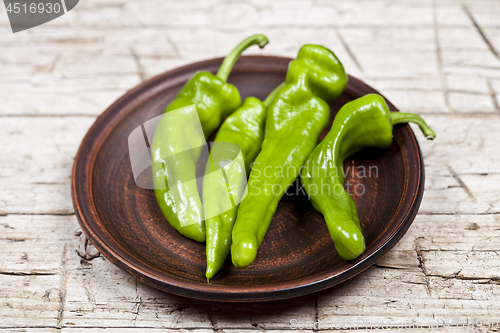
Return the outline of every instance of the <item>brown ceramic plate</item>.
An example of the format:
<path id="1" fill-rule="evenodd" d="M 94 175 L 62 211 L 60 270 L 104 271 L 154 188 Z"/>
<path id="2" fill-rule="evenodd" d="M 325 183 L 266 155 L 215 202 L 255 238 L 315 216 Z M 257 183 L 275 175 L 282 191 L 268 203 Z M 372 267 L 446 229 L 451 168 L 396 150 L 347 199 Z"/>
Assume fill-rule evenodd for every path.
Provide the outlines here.
<path id="1" fill-rule="evenodd" d="M 138 126 L 161 113 L 192 74 L 200 70 L 215 72 L 222 59 L 214 59 L 193 64 L 167 72 L 143 83 L 125 94 L 100 116 L 86 135 L 77 154 L 72 174 L 72 195 L 76 215 L 86 235 L 106 258 L 144 283 L 170 293 L 198 299 L 234 302 L 262 301 L 284 299 L 313 293 L 333 286 L 358 274 L 372 265 L 391 249 L 400 239 L 413 221 L 420 204 L 424 187 L 424 173 L 422 157 L 414 134 L 408 125 L 396 126 L 393 143 L 389 149 L 365 149 L 345 162 L 355 173 L 350 172 L 346 179 L 351 185 L 362 184 L 366 192 L 362 195 L 354 195 L 367 245 L 365 253 L 353 262 L 344 262 L 336 252 L 321 214 L 317 213 L 303 194 L 284 196 L 280 203 L 254 263 L 246 269 L 238 270 L 227 260 L 221 272 L 208 284 L 205 278 L 205 244 L 197 243 L 182 236 L 170 226 L 158 207 L 153 191 L 140 188 L 134 183 L 129 156 L 127 142 L 129 134 Z M 237 86 L 243 98 L 251 95 L 262 99 L 276 86 L 284 80 L 290 58 L 266 56 L 247 56 L 240 59 L 231 74 L 229 81 Z M 351 76 L 345 94 L 330 103 L 332 120 L 341 106 L 351 100 L 377 91 Z M 364 177 L 358 171 L 371 166 L 373 175 Z M 358 194 L 363 187 L 358 186 Z M 397 109 L 389 103 L 392 110 Z"/>

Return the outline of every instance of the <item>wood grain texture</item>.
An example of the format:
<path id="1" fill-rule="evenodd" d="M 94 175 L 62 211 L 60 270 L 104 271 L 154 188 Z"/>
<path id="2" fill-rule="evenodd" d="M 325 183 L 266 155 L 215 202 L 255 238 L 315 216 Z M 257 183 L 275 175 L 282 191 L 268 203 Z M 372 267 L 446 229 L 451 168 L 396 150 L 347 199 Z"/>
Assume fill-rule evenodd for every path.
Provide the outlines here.
<path id="1" fill-rule="evenodd" d="M 69 14 L 27 32 L 11 34 L 4 6 L 0 6 L 0 138 L 0 250 L 0 329 L 5 332 L 114 332 L 187 331 L 200 332 L 215 331 L 232 332 L 266 330 L 297 332 L 290 323 L 294 319 L 310 327 L 324 323 L 337 323 L 369 319 L 373 323 L 420 322 L 434 325 L 405 332 L 476 332 L 474 319 L 500 320 L 496 310 L 498 301 L 498 266 L 493 258 L 483 260 L 480 268 L 473 256 L 479 252 L 500 253 L 498 172 L 500 132 L 500 61 L 488 45 L 500 51 L 499 4 L 498 0 L 370 1 L 280 1 L 240 1 L 236 3 L 197 0 L 136 2 L 125 0 L 82 1 Z M 247 54 L 269 54 L 292 57 L 303 43 L 320 43 L 334 50 L 350 73 L 379 90 L 402 111 L 420 113 L 439 135 L 436 141 L 426 141 L 413 125 L 425 158 L 426 188 L 419 215 L 400 242 L 376 265 L 347 284 L 294 301 L 276 302 L 254 306 L 194 302 L 158 291 L 137 281 L 101 256 L 88 260 L 80 257 L 82 232 L 74 215 L 70 194 L 71 167 L 80 141 L 97 116 L 117 98 L 144 79 L 192 62 L 223 56 L 244 36 L 264 32 L 272 42 L 263 49 L 249 49 Z M 444 328 L 446 318 L 472 325 Z M 51 276 L 28 275 L 40 269 L 56 274 Z M 398 331 L 387 327 L 360 331 L 367 332 Z M 6 238 L 25 239 L 22 246 Z M 43 302 L 47 289 L 51 302 Z M 71 59 L 77 59 L 77 65 L 71 66 Z M 90 243 L 87 251 L 95 254 Z M 499 331 L 483 327 L 482 331 Z"/>

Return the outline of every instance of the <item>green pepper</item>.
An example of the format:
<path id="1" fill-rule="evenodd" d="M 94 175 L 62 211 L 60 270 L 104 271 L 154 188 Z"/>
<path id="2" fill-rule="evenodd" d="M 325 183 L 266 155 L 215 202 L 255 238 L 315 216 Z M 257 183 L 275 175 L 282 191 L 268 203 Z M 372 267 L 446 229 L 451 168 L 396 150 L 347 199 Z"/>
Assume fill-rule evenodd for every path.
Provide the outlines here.
<path id="1" fill-rule="evenodd" d="M 286 78 L 286 84 L 269 107 L 266 122 L 265 138 L 262 145 L 262 149 L 253 165 L 248 182 L 248 195 L 241 203 L 232 234 L 231 256 L 233 264 L 239 268 L 245 268 L 253 262 L 280 200 L 286 191 L 299 174 L 301 167 L 318 142 L 319 135 L 328 124 L 330 109 L 325 101 L 338 97 L 344 90 L 347 84 L 347 76 L 342 65 L 333 52 L 324 47 L 316 45 L 304 45 L 299 51 L 297 58 L 290 63 Z"/>
<path id="2" fill-rule="evenodd" d="M 365 251 L 365 239 L 362 232 L 355 203 L 343 187 L 344 175 L 344 161 L 347 157 L 368 146 L 387 148 L 391 145 L 393 136 L 393 125 L 411 122 L 418 124 L 426 137 L 431 139 L 435 138 L 435 134 L 419 116 L 410 113 L 390 112 L 386 103 L 380 95 L 374 94 L 369 94 L 348 103 L 343 106 L 335 117 L 332 127 L 328 134 L 309 156 L 301 172 L 301 181 L 312 202 L 314 208 L 324 215 L 326 224 L 337 251 L 344 260 L 353 260 Z"/>
<path id="3" fill-rule="evenodd" d="M 196 125 L 198 122 L 186 121 L 192 119 L 189 106 L 194 105 L 206 139 L 220 124 L 222 119 L 236 110 L 241 104 L 240 95 L 236 87 L 226 82 L 229 74 L 234 64 L 244 50 L 250 46 L 258 44 L 262 48 L 269 42 L 264 35 L 254 35 L 244 40 L 225 58 L 216 75 L 206 72 L 197 72 L 186 84 L 166 109 L 165 114 L 175 110 L 185 114 L 185 121 L 181 118 L 173 123 L 169 117 L 163 117 L 157 125 L 151 149 L 153 177 L 156 198 L 161 209 L 170 224 L 183 235 L 200 242 L 205 241 L 206 234 L 202 206 L 196 182 L 196 164 L 206 143 L 203 138 L 199 137 Z M 168 183 L 168 179 L 180 185 L 173 190 Z"/>
<path id="4" fill-rule="evenodd" d="M 224 170 L 224 174 L 216 175 L 212 177 L 205 176 L 203 186 L 203 203 L 205 210 L 225 211 L 217 215 L 210 212 L 206 215 L 215 215 L 205 220 L 207 233 L 206 246 L 207 266 L 206 273 L 207 281 L 215 276 L 225 262 L 230 250 L 232 229 L 237 215 L 239 204 L 244 196 L 246 187 L 246 180 L 250 167 L 260 150 L 264 135 L 265 120 L 268 107 L 284 84 L 280 84 L 263 102 L 254 97 L 248 97 L 239 109 L 227 117 L 217 133 L 210 155 L 210 161 L 207 165 L 205 175 L 211 174 L 218 170 Z M 243 163 L 231 163 L 240 152 Z M 227 206 L 228 199 L 232 202 Z M 230 198 L 226 198 L 228 192 Z"/>

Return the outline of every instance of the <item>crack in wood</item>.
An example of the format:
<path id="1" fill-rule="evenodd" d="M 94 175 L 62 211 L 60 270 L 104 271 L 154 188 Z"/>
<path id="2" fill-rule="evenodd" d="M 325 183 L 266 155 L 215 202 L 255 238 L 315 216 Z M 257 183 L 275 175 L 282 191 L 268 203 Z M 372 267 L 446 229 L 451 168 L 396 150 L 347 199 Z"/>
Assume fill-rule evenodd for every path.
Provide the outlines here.
<path id="1" fill-rule="evenodd" d="M 318 293 L 315 293 L 314 296 L 314 304 L 313 319 L 314 317 L 313 326 L 313 332 L 317 332 L 319 328 L 319 320 L 318 301 Z"/>
<path id="2" fill-rule="evenodd" d="M 27 240 L 23 238 L 0 238 L 0 241 L 11 242 L 15 242 L 13 243 L 20 242 L 24 242 Z"/>
<path id="3" fill-rule="evenodd" d="M 100 257 L 100 253 L 89 241 L 85 234 L 81 234 L 80 236 L 80 240 L 78 248 L 76 249 L 76 253 L 83 259 L 87 261 L 90 261 L 96 258 Z"/>
<path id="4" fill-rule="evenodd" d="M 75 113 L 55 114 L 47 113 L 39 114 L 37 113 L 33 114 L 29 113 L 17 114 L 8 114 L 10 113 L 2 114 L 0 112 L 0 118 L 77 118 L 81 117 L 90 118 L 96 118 L 101 114 L 93 114 Z"/>
<path id="5" fill-rule="evenodd" d="M 418 215 L 429 216 L 480 216 L 495 215 L 499 215 L 500 213 L 500 212 L 482 212 L 478 213 L 472 212 L 428 212 L 423 211 L 425 212 L 418 212 Z"/>
<path id="6" fill-rule="evenodd" d="M 441 278 L 445 280 L 450 280 L 452 279 L 464 281 L 468 281 L 477 282 L 477 284 L 500 284 L 500 276 L 486 277 L 474 277 L 462 276 L 458 274 L 463 270 L 459 271 L 454 273 L 450 275 L 434 274 L 430 274 L 426 276 L 430 277 Z"/>
<path id="7" fill-rule="evenodd" d="M 60 329 L 62 328 L 62 324 L 65 305 L 66 291 L 66 284 L 67 272 L 66 274 L 67 262 L 66 254 L 67 252 L 67 244 L 65 244 L 63 249 L 62 256 L 61 271 L 62 269 L 62 277 L 60 282 L 59 291 L 59 306 L 57 314 L 57 328 Z"/>
<path id="8" fill-rule="evenodd" d="M 181 56 L 180 52 L 175 42 L 173 41 L 168 33 L 165 33 L 166 38 L 168 42 L 169 42 L 173 49 L 175 54 L 175 55 L 171 57 L 175 58 L 180 58 Z"/>
<path id="9" fill-rule="evenodd" d="M 84 291 L 87 297 L 88 302 L 91 308 L 91 313 L 92 311 L 93 313 L 97 306 L 93 291 L 92 290 L 91 285 L 88 279 L 86 274 L 83 274 L 83 285 Z"/>
<path id="10" fill-rule="evenodd" d="M 495 92 L 492 84 L 490 79 L 488 79 L 487 82 L 488 87 L 492 101 L 496 111 L 500 111 L 500 107 L 498 101 L 496 97 L 496 93 Z"/>
<path id="11" fill-rule="evenodd" d="M 44 271 L 27 271 L 29 272 L 23 271 L 16 271 L 0 270 L 0 275 L 20 276 L 46 276 L 57 275 L 57 273 L 56 272 Z"/>
<path id="12" fill-rule="evenodd" d="M 403 266 L 388 264 L 383 264 L 377 263 L 379 264 L 374 264 L 375 267 L 383 268 L 396 269 L 408 269 L 411 268 L 407 266 Z"/>
<path id="13" fill-rule="evenodd" d="M 453 178 L 457 181 L 459 185 L 465 192 L 468 196 L 469 197 L 473 199 L 473 201 L 477 202 L 477 199 L 472 192 L 463 181 L 460 177 L 450 165 L 447 165 L 447 167 L 449 171 Z"/>
<path id="14" fill-rule="evenodd" d="M 0 216 L 4 217 L 9 216 L 73 216 L 76 214 L 73 212 L 71 213 L 1 213 Z"/>
<path id="15" fill-rule="evenodd" d="M 145 75 L 145 71 L 143 67 L 139 57 L 135 51 L 135 50 L 132 46 L 130 49 L 130 52 L 133 58 L 136 65 L 137 71 L 138 74 L 142 82 L 143 81 L 144 81 L 146 76 Z"/>
<path id="16" fill-rule="evenodd" d="M 218 333 L 223 331 L 221 329 L 220 331 L 218 324 L 213 315 L 212 311 L 209 310 L 208 313 L 208 318 L 211 324 L 212 329 L 214 333 Z"/>
<path id="17" fill-rule="evenodd" d="M 439 73 L 441 80 L 445 102 L 446 108 L 449 110 L 451 110 L 449 99 L 449 95 L 448 86 L 445 73 L 443 69 L 443 59 L 439 34 L 439 29 L 437 15 L 436 5 L 436 1 L 433 0 L 432 4 L 433 12 L 433 19 L 434 37 L 436 49 L 436 53 Z"/>
<path id="18" fill-rule="evenodd" d="M 175 312 L 181 312 L 186 309 L 190 307 L 189 306 L 185 304 L 182 304 L 178 306 L 172 310 L 168 311 L 166 311 L 167 315 L 168 313 L 169 315 L 174 313 Z"/>
<path id="19" fill-rule="evenodd" d="M 142 304 L 143 306 L 141 291 L 140 293 L 139 282 L 137 279 L 135 282 L 135 289 L 136 295 L 135 300 L 136 304 L 134 306 L 133 310 L 131 311 L 134 315 L 133 321 L 134 325 L 139 315 Z"/>
<path id="20" fill-rule="evenodd" d="M 339 31 L 337 30 L 336 32 L 339 39 L 341 43 L 346 50 L 346 51 L 349 55 L 355 64 L 357 66 L 361 73 L 364 73 L 364 70 L 357 58 L 343 38 Z"/>
<path id="21" fill-rule="evenodd" d="M 429 297 L 430 295 L 431 297 L 431 288 L 429 279 L 427 269 L 425 265 L 425 259 L 420 248 L 419 241 L 422 239 L 426 239 L 423 237 L 417 237 L 415 240 L 415 250 L 417 255 L 418 263 L 419 261 L 419 266 L 421 270 L 424 275 L 426 291 Z"/>
<path id="22" fill-rule="evenodd" d="M 494 46 L 489 40 L 488 38 L 474 17 L 466 4 L 462 4 L 462 7 L 467 15 L 482 38 L 483 40 L 486 44 L 493 55 L 498 59 L 500 59 L 499 55 Z"/>

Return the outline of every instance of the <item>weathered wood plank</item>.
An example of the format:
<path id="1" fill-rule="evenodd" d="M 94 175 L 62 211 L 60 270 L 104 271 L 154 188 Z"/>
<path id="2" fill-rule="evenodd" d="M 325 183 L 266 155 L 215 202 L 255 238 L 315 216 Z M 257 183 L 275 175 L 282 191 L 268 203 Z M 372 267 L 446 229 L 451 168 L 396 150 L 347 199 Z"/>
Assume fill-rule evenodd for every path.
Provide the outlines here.
<path id="1" fill-rule="evenodd" d="M 80 143 L 94 119 L 89 117 L 60 117 L 38 118 L 0 117 L 0 123 L 6 130 L 0 132 L 0 141 L 6 143 L 3 147 L 0 162 L 2 169 L 0 174 L 2 183 L 0 190 L 0 214 L 30 214 L 34 213 L 65 214 L 73 212 L 70 194 L 70 181 L 72 164 Z"/>
<path id="2" fill-rule="evenodd" d="M 10 250 L 7 256 L 22 259 L 26 248 L 3 246 L 25 234 L 26 230 L 32 228 L 32 233 L 38 235 L 24 240 L 32 250 L 62 260 L 58 245 L 64 243 L 67 248 L 64 276 L 67 282 L 64 303 L 63 325 L 88 327 L 107 326 L 114 327 L 121 326 L 186 328 L 203 326 L 210 328 L 214 321 L 220 328 L 229 327 L 253 328 L 257 325 L 262 328 L 288 328 L 292 320 L 312 325 L 314 321 L 314 302 L 305 298 L 289 302 L 266 305 L 215 305 L 204 302 L 195 302 L 163 293 L 138 283 L 131 277 L 100 257 L 90 261 L 82 260 L 76 253 L 79 246 L 78 226 L 74 217 L 30 216 L 10 216 L 0 218 L 3 229 L 2 249 Z M 488 216 L 486 223 L 484 216 L 446 216 L 430 216 L 424 215 L 419 217 L 403 239 L 379 265 L 347 283 L 319 295 L 319 306 L 329 319 L 333 314 L 349 314 L 375 324 L 386 316 L 395 317 L 391 324 L 397 324 L 401 318 L 412 318 L 401 306 L 382 311 L 379 317 L 365 317 L 366 307 L 371 306 L 379 310 L 380 305 L 386 306 L 387 299 L 405 299 L 409 307 L 415 310 L 415 318 L 428 319 L 445 309 L 455 309 L 453 313 L 459 319 L 464 313 L 462 308 L 468 310 L 467 315 L 485 319 L 498 314 L 491 309 L 495 300 L 481 302 L 481 295 L 494 295 L 496 289 L 495 278 L 482 269 L 483 275 L 478 276 L 466 271 L 458 273 L 451 268 L 471 267 L 469 257 L 462 255 L 477 251 L 475 247 L 485 236 L 497 236 L 496 215 Z M 59 289 L 60 264 L 55 259 L 51 273 L 58 278 L 48 285 L 44 280 L 46 289 Z M 13 260 L 9 271 L 33 273 L 32 269 L 35 265 L 18 267 Z M 489 255 L 499 250 L 495 243 L 487 242 Z M 468 240 L 457 249 L 454 240 L 459 237 Z M 42 263 L 44 258 L 38 258 L 30 252 L 25 257 Z M 268 314 L 272 310 L 276 314 L 278 308 L 282 308 L 280 319 Z M 336 322 L 324 321 L 323 325 L 346 324 L 340 319 Z M 432 255 L 438 251 L 448 254 L 444 263 L 441 256 Z M 480 303 L 477 308 L 470 305 L 472 299 Z M 458 297 L 451 290 L 461 290 L 462 294 Z M 322 298 L 328 299 L 331 303 L 322 303 Z M 382 280 L 385 288 L 379 289 Z M 450 303 L 450 297 L 457 299 Z"/>
<path id="3" fill-rule="evenodd" d="M 0 314 L 1 321 L 0 328 L 12 328 L 20 326 L 29 326 L 56 327 L 58 323 L 58 319 L 60 299 L 60 275 L 38 275 L 37 273 L 25 275 L 13 275 L 0 273 Z"/>
<path id="4" fill-rule="evenodd" d="M 495 320 L 500 317 L 500 312 L 496 306 L 498 286 L 494 285 L 454 279 L 428 276 L 421 272 L 415 271 L 382 269 L 375 267 L 370 269 L 363 274 L 343 284 L 341 288 L 334 288 L 320 295 L 318 299 L 319 320 L 327 324 L 342 324 L 346 319 L 361 320 L 374 323 L 384 321 L 385 323 L 410 325 L 415 322 L 422 324 L 436 320 L 442 322 L 448 318 L 457 320 L 467 318 L 474 318 L 474 320 Z M 379 284 L 383 281 L 383 287 Z"/>
<path id="5" fill-rule="evenodd" d="M 64 316 L 64 323 L 69 322 L 79 326 L 108 326 L 117 327 L 124 326 L 179 328 L 211 328 L 215 325 L 220 328 L 252 329 L 258 325 L 262 328 L 287 328 L 291 319 L 296 318 L 312 324 L 314 320 L 314 302 L 311 296 L 290 301 L 259 304 L 249 304 L 239 305 L 194 301 L 160 292 L 137 282 L 130 276 L 100 257 L 89 262 L 76 260 L 73 264 L 74 270 L 68 274 L 67 284 L 66 309 Z"/>
<path id="6" fill-rule="evenodd" d="M 63 255 L 67 250 L 69 245 L 77 241 L 81 232 L 75 216 L 51 216 L 29 215 L 10 215 L 6 216 L 0 216 L 0 256 L 2 259 L 0 262 L 0 274 L 9 274 L 13 275 L 18 274 L 41 274 L 55 275 L 63 273 Z"/>
<path id="7" fill-rule="evenodd" d="M 2 332 L 21 333 L 55 333 L 60 332 L 60 329 L 55 328 L 41 327 L 34 328 L 32 327 L 28 327 L 26 328 L 2 328 Z"/>
<path id="8" fill-rule="evenodd" d="M 0 158 L 2 165 L 2 187 L 0 187 L 0 214 L 19 213 L 32 213 L 67 214 L 72 212 L 72 204 L 69 195 L 69 183 L 73 159 L 83 136 L 94 120 L 89 117 L 46 117 L 36 118 L 0 117 L 0 126 L 9 129 L 0 133 L 0 141 L 9 142 Z M 498 150 L 500 119 L 498 115 L 484 115 L 476 116 L 471 114 L 456 116 L 426 114 L 425 119 L 437 131 L 438 139 L 432 142 L 424 140 L 417 127 L 413 127 L 420 141 L 426 165 L 427 183 L 421 213 L 491 213 L 500 211 L 500 203 L 497 189 L 495 185 L 498 178 Z M 18 177 L 22 174 L 30 177 Z"/>
<path id="9" fill-rule="evenodd" d="M 163 333 L 212 333 L 215 332 L 211 329 L 177 329 L 155 328 L 148 328 L 150 327 L 144 328 L 139 327 L 135 328 L 106 328 L 106 333 L 129 333 L 140 332 Z M 63 328 L 60 332 L 67 333 L 98 333 L 102 332 L 103 328 L 73 328 L 69 327 L 67 328 Z"/>

